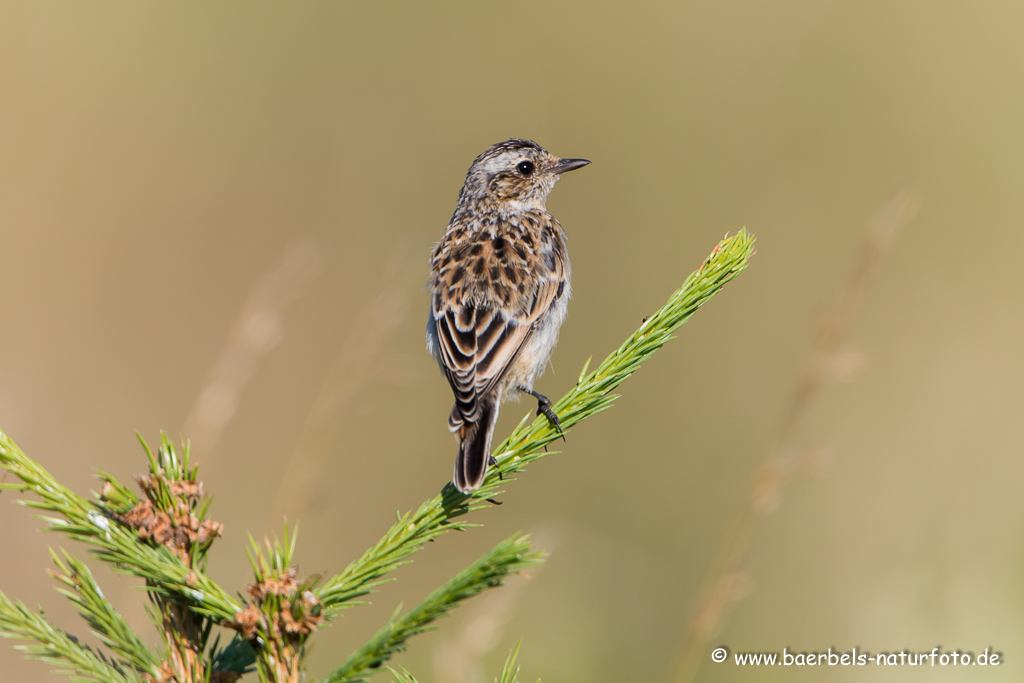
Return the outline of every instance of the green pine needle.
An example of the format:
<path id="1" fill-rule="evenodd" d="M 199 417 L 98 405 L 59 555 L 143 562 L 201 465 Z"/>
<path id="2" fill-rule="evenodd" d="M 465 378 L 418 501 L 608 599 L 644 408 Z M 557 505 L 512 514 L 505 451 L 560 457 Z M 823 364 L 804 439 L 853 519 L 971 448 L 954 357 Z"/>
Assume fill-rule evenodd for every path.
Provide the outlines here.
<path id="1" fill-rule="evenodd" d="M 519 667 L 517 661 L 518 656 L 522 643 L 521 639 L 509 653 L 504 664 L 502 671 L 499 677 L 495 679 L 495 683 L 518 683 Z M 418 683 L 417 679 L 407 670 L 403 667 L 400 671 L 390 667 L 387 667 L 394 677 L 396 683 Z"/>
<path id="2" fill-rule="evenodd" d="M 58 667 L 56 673 L 67 675 L 74 681 L 82 681 L 102 683 L 141 683 L 142 679 L 137 673 L 103 657 L 75 638 L 55 626 L 42 614 L 29 609 L 23 603 L 12 601 L 0 590 L 0 637 L 29 641 L 33 644 L 15 646 L 30 658 L 39 660 Z"/>
<path id="3" fill-rule="evenodd" d="M 509 653 L 507 657 L 500 676 L 497 680 L 497 683 L 518 683 L 519 667 L 517 663 L 518 655 L 521 647 L 522 641 L 520 640 L 515 647 Z"/>
<path id="4" fill-rule="evenodd" d="M 407 670 L 403 668 L 399 671 L 391 667 L 387 667 L 394 677 L 396 683 L 418 683 L 417 679 Z"/>
<path id="5" fill-rule="evenodd" d="M 100 640 L 123 659 L 123 663 L 139 671 L 157 677 L 161 661 L 132 629 L 103 594 L 88 567 L 64 550 L 64 561 L 51 549 L 51 556 L 59 571 L 50 573 L 67 588 L 56 589 L 74 604 Z"/>
<path id="6" fill-rule="evenodd" d="M 427 597 L 421 604 L 403 616 L 394 615 L 384 627 L 365 645 L 350 656 L 348 660 L 325 679 L 323 683 L 354 683 L 367 680 L 381 665 L 396 653 L 404 649 L 407 639 L 433 628 L 432 623 L 445 615 L 460 602 L 476 595 L 489 588 L 500 586 L 505 577 L 541 562 L 545 554 L 531 551 L 528 537 L 516 534 L 498 545 L 488 553 Z"/>

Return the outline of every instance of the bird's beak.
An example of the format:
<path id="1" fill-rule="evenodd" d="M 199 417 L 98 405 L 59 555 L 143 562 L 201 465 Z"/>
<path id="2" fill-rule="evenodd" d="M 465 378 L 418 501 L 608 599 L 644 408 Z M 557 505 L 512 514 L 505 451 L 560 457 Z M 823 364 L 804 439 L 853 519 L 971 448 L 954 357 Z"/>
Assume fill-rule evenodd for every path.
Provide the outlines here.
<path id="1" fill-rule="evenodd" d="M 560 159 L 559 162 L 551 170 L 556 174 L 560 174 L 580 168 L 591 163 L 588 159 Z"/>

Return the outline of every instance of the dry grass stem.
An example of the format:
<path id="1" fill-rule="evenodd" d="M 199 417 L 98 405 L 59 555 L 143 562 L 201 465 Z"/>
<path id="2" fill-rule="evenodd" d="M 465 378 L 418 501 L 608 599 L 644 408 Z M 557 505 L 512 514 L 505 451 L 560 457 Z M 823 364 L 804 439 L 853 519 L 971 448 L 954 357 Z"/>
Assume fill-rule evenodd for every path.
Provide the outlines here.
<path id="1" fill-rule="evenodd" d="M 189 436 L 195 451 L 209 453 L 214 449 L 225 427 L 236 411 L 241 393 L 255 373 L 258 361 L 279 344 L 283 331 L 282 315 L 287 307 L 295 301 L 318 271 L 320 260 L 319 250 L 310 242 L 304 242 L 290 248 L 284 253 L 281 263 L 271 271 L 254 287 L 239 314 L 226 346 L 211 370 L 205 385 L 184 423 L 183 432 Z"/>
<path id="2" fill-rule="evenodd" d="M 381 362 L 386 338 L 407 319 L 409 311 L 409 296 L 415 276 L 419 272 L 410 246 L 402 244 L 394 251 L 382 271 L 377 295 L 369 306 L 351 321 L 351 333 L 328 369 L 292 452 L 282 467 L 281 483 L 271 511 L 272 519 L 280 519 L 283 515 L 296 516 L 309 506 L 307 502 L 318 486 L 322 469 L 321 464 L 353 399 L 372 381 L 379 378 L 380 369 L 388 364 Z"/>
<path id="3" fill-rule="evenodd" d="M 796 476 L 815 468 L 822 460 L 821 450 L 797 452 L 794 446 L 795 437 L 813 402 L 828 381 L 847 378 L 864 363 L 862 355 L 843 346 L 853 315 L 866 287 L 869 277 L 895 234 L 915 217 L 920 207 L 920 198 L 908 191 L 901 191 L 868 224 L 862 249 L 846 287 L 820 320 L 814 347 L 802 373 L 778 433 L 763 463 L 755 475 L 745 503 L 727 534 L 721 540 L 708 574 L 698 594 L 698 602 L 687 625 L 675 658 L 669 680 L 679 683 L 693 681 L 705 656 L 709 642 L 719 632 L 728 609 L 749 593 L 751 578 L 743 566 L 757 519 L 777 508 L 783 489 Z"/>

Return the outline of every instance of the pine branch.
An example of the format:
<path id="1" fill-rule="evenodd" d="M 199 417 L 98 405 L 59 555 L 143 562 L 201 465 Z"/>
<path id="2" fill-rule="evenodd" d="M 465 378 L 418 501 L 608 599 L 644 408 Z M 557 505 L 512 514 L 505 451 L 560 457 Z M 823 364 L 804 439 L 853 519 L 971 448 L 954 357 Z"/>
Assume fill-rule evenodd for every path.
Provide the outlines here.
<path id="1" fill-rule="evenodd" d="M 123 659 L 123 663 L 141 672 L 157 677 L 161 661 L 132 629 L 103 594 L 88 567 L 64 550 L 64 562 L 51 549 L 51 555 L 59 570 L 50 574 L 67 587 L 56 589 L 78 607 L 80 613 L 103 643 Z"/>
<path id="2" fill-rule="evenodd" d="M 500 586 L 505 577 L 542 561 L 544 553 L 530 552 L 528 537 L 517 534 L 499 544 L 488 553 L 430 595 L 418 606 L 402 617 L 393 617 L 372 639 L 325 679 L 323 683 L 355 683 L 369 679 L 366 670 L 375 670 L 396 653 L 404 649 L 407 639 L 433 628 L 432 623 L 445 615 L 460 602 L 474 596 L 487 589 Z"/>
<path id="3" fill-rule="evenodd" d="M 219 621 L 233 618 L 239 609 L 238 605 L 228 594 L 201 571 L 187 566 L 165 547 L 154 547 L 140 543 L 134 530 L 124 526 L 116 520 L 117 511 L 86 500 L 61 484 L 40 465 L 26 456 L 5 433 L 0 432 L 0 465 L 21 479 L 22 484 L 0 484 L 0 490 L 30 491 L 39 496 L 40 500 L 18 500 L 19 504 L 58 515 L 57 517 L 41 515 L 50 525 L 50 529 L 59 531 L 72 539 L 93 545 L 99 558 L 112 564 L 116 570 L 146 579 L 150 590 L 187 604 L 197 613 Z"/>
<path id="4" fill-rule="evenodd" d="M 492 469 L 484 485 L 472 494 L 462 495 L 450 483 L 438 495 L 422 504 L 415 512 L 401 515 L 380 541 L 341 573 L 327 581 L 317 592 L 328 618 L 339 611 L 358 603 L 353 601 L 369 593 L 386 580 L 385 575 L 403 564 L 428 541 L 451 530 L 463 530 L 473 525 L 456 519 L 472 510 L 490 506 L 484 501 L 499 494 L 501 486 L 511 480 L 509 475 L 522 471 L 526 464 L 550 454 L 542 449 L 560 436 L 543 416 L 527 424 L 528 416 L 495 451 L 498 466 Z M 553 406 L 564 431 L 583 420 L 607 409 L 617 397 L 612 391 L 672 337 L 673 332 L 702 305 L 745 268 L 754 251 L 754 237 L 742 229 L 738 234 L 719 243 L 702 266 L 692 273 L 661 309 L 645 320 L 637 330 L 593 372 L 588 373 L 589 360 L 575 386 Z"/>
<path id="5" fill-rule="evenodd" d="M 322 606 L 311 591 L 321 581 L 319 576 L 300 578 L 293 561 L 298 531 L 290 528 L 285 524 L 283 541 L 264 539 L 265 552 L 251 536 L 248 554 L 255 580 L 247 589 L 250 602 L 229 626 L 237 629 L 249 642 L 261 680 L 282 683 L 298 682 L 304 678 L 304 660 L 307 653 L 306 642 L 323 622 Z M 236 664 L 248 665 L 245 659 L 237 659 Z"/>
<path id="6" fill-rule="evenodd" d="M 104 683 L 141 683 L 142 679 L 134 672 L 108 660 L 55 626 L 41 614 L 27 608 L 23 603 L 12 601 L 0 590 L 0 637 L 36 642 L 32 644 L 15 646 L 30 658 L 40 660 L 58 667 L 57 672 L 69 676 L 71 680 Z"/>

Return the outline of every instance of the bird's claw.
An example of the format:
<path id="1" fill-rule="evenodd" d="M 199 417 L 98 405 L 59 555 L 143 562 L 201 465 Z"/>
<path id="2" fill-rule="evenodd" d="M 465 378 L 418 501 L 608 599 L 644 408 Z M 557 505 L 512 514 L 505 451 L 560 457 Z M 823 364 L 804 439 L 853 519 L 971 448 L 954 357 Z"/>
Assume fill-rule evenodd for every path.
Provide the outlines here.
<path id="1" fill-rule="evenodd" d="M 536 398 L 538 402 L 537 415 L 544 415 L 557 431 L 563 440 L 566 441 L 564 432 L 561 427 L 559 417 L 551 408 L 552 404 L 549 398 L 540 393 L 524 387 L 519 387 L 520 390 Z"/>
<path id="2" fill-rule="evenodd" d="M 560 421 L 556 413 L 551 408 L 549 403 L 545 403 L 539 402 L 537 413 L 537 415 L 544 415 L 555 428 L 563 440 L 565 442 L 565 435 L 560 425 Z"/>

